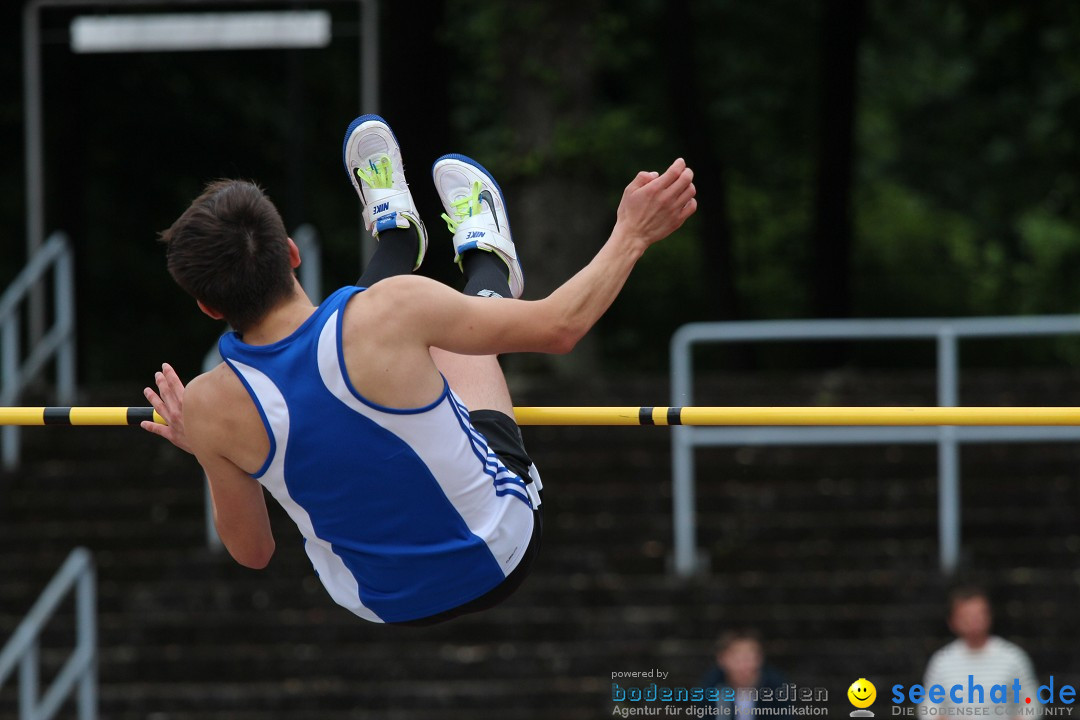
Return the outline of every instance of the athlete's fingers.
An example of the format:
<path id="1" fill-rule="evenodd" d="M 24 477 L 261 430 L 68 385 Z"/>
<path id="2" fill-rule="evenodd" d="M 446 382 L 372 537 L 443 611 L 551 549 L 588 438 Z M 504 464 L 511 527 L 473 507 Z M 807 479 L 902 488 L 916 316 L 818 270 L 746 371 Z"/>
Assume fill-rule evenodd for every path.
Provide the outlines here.
<path id="1" fill-rule="evenodd" d="M 183 424 L 182 414 L 170 415 L 168 410 L 156 393 L 147 388 L 145 393 L 160 415 L 164 418 L 168 425 L 164 425 L 151 421 L 140 421 L 140 428 L 165 439 L 185 452 L 193 453 L 186 439 Z"/>
<path id="2" fill-rule="evenodd" d="M 156 393 L 163 403 L 168 404 L 169 396 L 169 391 L 167 382 L 163 371 L 157 371 L 154 375 L 154 383 L 157 389 Z"/>
<path id="3" fill-rule="evenodd" d="M 639 188 L 643 186 L 646 181 L 643 181 L 644 172 L 639 172 L 631 182 L 624 188 L 623 199 L 626 198 Z"/>
<path id="4" fill-rule="evenodd" d="M 159 371 L 155 373 L 154 379 L 157 389 L 155 393 L 164 407 L 172 407 L 172 400 L 167 382 L 163 373 Z"/>
<path id="5" fill-rule="evenodd" d="M 162 402 L 160 397 L 154 389 L 150 387 L 144 387 L 143 392 L 144 395 L 151 403 L 157 409 Z"/>
<path id="6" fill-rule="evenodd" d="M 696 211 L 697 207 L 697 202 L 696 198 L 692 198 L 680 209 L 679 220 L 680 225 Z"/>
<path id="7" fill-rule="evenodd" d="M 155 374 L 155 380 L 158 386 L 161 399 L 165 406 L 169 407 L 170 413 L 169 418 L 182 416 L 184 387 L 172 367 L 163 364 L 163 370 Z"/>
<path id="8" fill-rule="evenodd" d="M 175 370 L 167 363 L 163 363 L 161 373 L 165 384 L 161 387 L 168 397 L 168 399 L 178 402 L 182 401 L 184 386 Z"/>
<path id="9" fill-rule="evenodd" d="M 169 439 L 168 427 L 152 421 L 143 421 L 139 424 L 141 428 L 151 433 L 167 439 Z"/>
<path id="10" fill-rule="evenodd" d="M 655 187 L 657 191 L 661 191 L 669 187 L 676 181 L 687 166 L 683 158 L 677 158 L 667 170 L 652 181 L 649 185 Z"/>
<path id="11" fill-rule="evenodd" d="M 682 208 L 688 203 L 690 199 L 696 197 L 696 186 L 691 182 L 683 191 L 676 200 L 675 207 Z"/>
<path id="12" fill-rule="evenodd" d="M 659 173 L 653 172 L 640 171 L 635 177 L 627 186 L 624 191 L 624 198 L 648 184 L 653 179 L 657 177 Z"/>
<path id="13" fill-rule="evenodd" d="M 676 201 L 692 183 L 694 175 L 693 170 L 686 166 L 670 185 L 662 191 L 660 197 L 661 201 Z M 674 207 L 681 207 L 684 202 L 677 202 Z"/>
<path id="14" fill-rule="evenodd" d="M 640 171 L 630 183 L 630 187 L 637 188 L 645 185 L 657 176 L 656 172 Z"/>
<path id="15" fill-rule="evenodd" d="M 171 423 L 173 419 L 171 411 L 166 406 L 162 399 L 153 389 L 146 387 L 144 390 L 144 395 L 151 404 L 155 411 L 167 421 Z"/>

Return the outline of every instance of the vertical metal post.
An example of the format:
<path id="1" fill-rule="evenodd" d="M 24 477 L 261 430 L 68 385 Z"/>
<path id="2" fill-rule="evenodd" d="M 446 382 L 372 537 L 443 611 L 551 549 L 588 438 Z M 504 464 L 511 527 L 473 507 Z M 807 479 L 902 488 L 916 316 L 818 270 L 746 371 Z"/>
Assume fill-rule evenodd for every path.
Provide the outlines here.
<path id="1" fill-rule="evenodd" d="M 205 519 L 204 523 L 206 540 L 208 549 L 214 552 L 220 552 L 224 547 L 223 543 L 217 531 L 214 516 L 213 502 L 207 476 L 203 474 L 204 486 L 204 515 Z"/>
<path id="2" fill-rule="evenodd" d="M 19 362 L 21 325 L 17 311 L 8 316 L 0 332 L 0 376 L 2 383 L 0 390 L 0 397 L 5 405 L 14 404 L 20 383 L 20 373 Z M 4 426 L 0 432 L 0 441 L 3 466 L 7 470 L 14 470 L 19 464 L 19 426 Z"/>
<path id="3" fill-rule="evenodd" d="M 361 74 L 361 86 L 360 90 L 364 112 L 377 114 L 379 105 L 379 76 L 378 67 L 379 45 L 379 7 L 378 0 L 360 0 Z"/>
<path id="4" fill-rule="evenodd" d="M 696 542 L 696 521 L 694 448 L 687 436 L 694 428 L 677 427 L 672 429 L 673 435 L 673 501 L 674 543 L 674 569 L 677 576 L 685 578 L 691 576 L 697 571 L 698 565 Z"/>
<path id="5" fill-rule="evenodd" d="M 313 303 L 317 304 L 323 299 L 321 287 L 322 283 L 321 251 L 319 247 L 318 234 L 311 224 L 303 224 L 294 231 L 293 238 L 300 251 L 302 261 L 299 270 L 299 280 L 301 285 L 308 297 Z"/>
<path id="6" fill-rule="evenodd" d="M 35 637 L 28 646 L 20 662 L 19 691 L 19 720 L 36 720 L 36 709 L 39 692 L 39 646 L 38 639 Z"/>
<path id="7" fill-rule="evenodd" d="M 25 186 L 27 209 L 27 263 L 44 242 L 44 172 L 42 91 L 40 45 L 39 3 L 33 0 L 25 5 L 23 13 L 24 118 L 26 138 L 24 150 L 25 166 Z M 32 345 L 44 336 L 45 307 L 43 286 L 39 280 L 30 291 L 29 316 L 30 341 Z"/>
<path id="8" fill-rule="evenodd" d="M 694 456 L 694 447 L 690 440 L 693 428 L 677 426 L 672 428 L 673 538 L 673 567 L 677 576 L 685 578 L 693 575 L 699 569 L 696 544 L 696 500 Z M 692 345 L 690 339 L 677 331 L 671 342 L 672 406 L 692 405 Z"/>
<path id="9" fill-rule="evenodd" d="M 938 452 L 939 496 L 939 558 L 941 571 L 946 574 L 954 572 L 958 565 L 960 549 L 960 481 L 958 447 L 955 426 L 941 426 L 939 430 Z M 938 333 L 938 405 L 944 407 L 955 407 L 958 403 L 958 361 L 957 338 L 951 327 L 943 326 Z"/>
<path id="10" fill-rule="evenodd" d="M 54 237 L 59 236 L 64 240 L 65 250 L 57 257 L 54 293 L 55 299 L 56 326 L 63 339 L 58 346 L 56 364 L 58 403 L 68 406 L 75 404 L 76 392 L 76 376 L 74 300 L 75 293 L 73 259 L 67 237 L 60 233 L 54 233 Z"/>
<path id="11" fill-rule="evenodd" d="M 379 77 L 378 66 L 379 44 L 379 6 L 377 0 L 359 0 L 360 74 L 361 85 L 360 91 L 361 113 L 379 113 Z M 362 217 L 359 222 L 361 242 L 361 269 L 366 266 L 375 252 L 376 241 L 365 228 Z"/>
<path id="12" fill-rule="evenodd" d="M 295 229 L 292 234 L 293 239 L 300 251 L 302 261 L 299 272 L 299 280 L 303 289 L 313 303 L 317 303 L 322 299 L 321 286 L 322 271 L 321 254 L 317 232 L 311 224 L 303 224 Z M 213 511 L 213 504 L 208 481 L 204 473 L 203 477 L 204 493 L 204 534 L 208 549 L 212 552 L 219 552 L 225 548 L 216 528 Z M 209 372 L 222 360 L 215 345 L 205 356 L 203 364 L 203 372 Z"/>
<path id="13" fill-rule="evenodd" d="M 77 625 L 77 652 L 86 653 L 89 657 L 88 664 L 79 681 L 77 700 L 78 710 L 78 720 L 97 720 L 97 673 L 96 582 L 95 574 L 91 560 L 79 580 L 76 599 Z"/>
<path id="14" fill-rule="evenodd" d="M 220 552 L 224 546 L 216 530 L 213 511 L 213 506 L 207 475 L 202 474 L 204 493 L 204 532 L 208 549 L 212 552 Z M 222 361 L 217 344 L 214 344 L 207 353 L 203 361 L 202 372 L 209 372 Z"/>
<path id="15" fill-rule="evenodd" d="M 77 698 L 79 720 L 96 720 L 97 643 L 95 598 L 96 586 L 92 557 L 86 548 L 78 547 L 72 551 L 0 652 L 0 685 L 4 682 L 12 670 L 18 667 L 19 679 L 18 699 L 20 720 L 44 720 L 54 717 L 78 685 Z M 47 682 L 45 692 L 41 692 L 40 661 L 40 642 L 46 627 L 65 598 L 75 593 L 76 643 L 62 669 Z"/>

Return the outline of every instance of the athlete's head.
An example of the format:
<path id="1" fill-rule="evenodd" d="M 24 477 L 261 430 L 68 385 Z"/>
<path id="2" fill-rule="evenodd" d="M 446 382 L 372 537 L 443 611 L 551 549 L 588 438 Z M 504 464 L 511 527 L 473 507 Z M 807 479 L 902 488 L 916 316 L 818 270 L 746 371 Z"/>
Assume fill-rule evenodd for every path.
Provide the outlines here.
<path id="1" fill-rule="evenodd" d="M 980 587 L 968 585 L 955 588 L 950 594 L 949 628 L 971 648 L 980 648 L 989 637 L 992 623 L 992 615 L 990 603 L 986 592 Z"/>
<path id="2" fill-rule="evenodd" d="M 259 321 L 276 305 L 294 293 L 294 247 L 288 237 L 280 214 L 259 186 L 247 181 L 219 180 L 209 184 L 204 191 L 161 237 L 167 248 L 167 264 L 169 272 L 180 286 L 197 300 L 209 314 L 222 317 L 241 333 Z"/>

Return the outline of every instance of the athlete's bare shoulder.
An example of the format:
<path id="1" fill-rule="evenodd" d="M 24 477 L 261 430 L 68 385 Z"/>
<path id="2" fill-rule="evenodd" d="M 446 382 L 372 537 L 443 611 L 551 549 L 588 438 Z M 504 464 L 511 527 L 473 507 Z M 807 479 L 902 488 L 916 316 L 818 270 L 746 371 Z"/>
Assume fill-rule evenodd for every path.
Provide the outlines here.
<path id="1" fill-rule="evenodd" d="M 346 349 L 361 353 L 368 353 L 374 357 L 384 354 L 387 349 L 393 351 L 403 344 L 408 344 L 412 338 L 406 317 L 408 313 L 404 305 L 410 299 L 400 291 L 400 278 L 412 279 L 408 276 L 396 276 L 386 279 L 352 296 L 343 309 L 343 339 Z"/>
<path id="2" fill-rule="evenodd" d="M 225 364 L 221 363 L 213 369 L 194 378 L 188 384 L 185 392 L 184 405 L 185 422 L 194 429 L 195 433 L 189 433 L 202 440 L 201 444 L 213 439 L 215 448 L 221 443 L 215 442 L 220 436 L 220 430 L 230 428 L 235 422 L 240 403 L 247 394 L 242 384 Z"/>
<path id="3" fill-rule="evenodd" d="M 425 406 L 440 396 L 443 390 L 443 380 L 432 360 L 428 348 L 413 323 L 417 323 L 414 305 L 418 302 L 417 293 L 433 280 L 414 276 L 395 276 L 386 279 L 351 298 L 345 309 L 342 332 L 343 353 L 349 378 L 356 390 L 368 400 L 392 408 L 408 409 Z"/>
<path id="4" fill-rule="evenodd" d="M 220 363 L 212 369 L 192 379 L 187 386 L 185 402 L 188 410 L 194 409 L 198 412 L 211 411 L 213 415 L 227 414 L 233 408 L 233 401 L 247 397 L 246 391 L 239 379 L 225 363 Z"/>
<path id="5" fill-rule="evenodd" d="M 184 414 L 189 436 L 196 452 L 208 451 L 227 458 L 251 474 L 261 467 L 269 450 L 269 440 L 256 406 L 239 378 L 224 362 L 195 378 L 186 386 Z"/>
<path id="6" fill-rule="evenodd" d="M 353 330 L 367 342 L 371 340 L 384 341 L 393 346 L 405 344 L 422 344 L 416 331 L 430 313 L 429 291 L 443 286 L 435 280 L 417 275 L 398 275 L 387 278 L 352 296 L 345 307 L 343 319 L 346 327 Z"/>

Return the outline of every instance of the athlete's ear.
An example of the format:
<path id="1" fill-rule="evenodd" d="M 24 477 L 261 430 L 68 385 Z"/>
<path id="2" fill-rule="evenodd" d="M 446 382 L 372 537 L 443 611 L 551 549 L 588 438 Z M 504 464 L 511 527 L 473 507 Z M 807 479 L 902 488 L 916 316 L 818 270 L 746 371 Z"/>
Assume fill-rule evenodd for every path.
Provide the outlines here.
<path id="1" fill-rule="evenodd" d="M 213 319 L 218 320 L 224 319 L 224 315 L 221 313 L 207 306 L 201 301 L 197 301 L 197 305 L 202 312 Z"/>
<path id="2" fill-rule="evenodd" d="M 287 238 L 289 249 L 290 266 L 294 269 L 298 268 L 301 262 L 299 250 L 292 238 Z"/>

